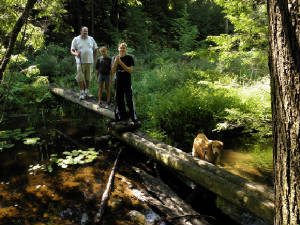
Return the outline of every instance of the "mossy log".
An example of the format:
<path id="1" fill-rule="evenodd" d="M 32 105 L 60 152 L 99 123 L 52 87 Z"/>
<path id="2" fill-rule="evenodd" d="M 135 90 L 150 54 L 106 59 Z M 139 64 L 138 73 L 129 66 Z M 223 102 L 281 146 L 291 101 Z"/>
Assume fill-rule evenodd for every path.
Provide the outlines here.
<path id="1" fill-rule="evenodd" d="M 79 96 L 78 93 L 68 89 L 58 87 L 54 85 L 50 85 L 49 88 L 51 92 L 66 99 L 70 101 L 78 104 L 97 113 L 107 117 L 113 119 L 115 118 L 113 110 L 110 108 L 107 109 L 99 106 L 96 101 L 95 99 L 89 98 L 85 100 L 79 100 Z"/>
<path id="2" fill-rule="evenodd" d="M 205 161 L 196 159 L 181 150 L 165 144 L 163 143 L 150 141 L 139 134 L 130 132 L 124 133 L 115 133 L 113 134 L 119 139 L 152 158 L 156 159 L 163 164 L 174 169 L 193 181 L 198 184 L 215 193 L 232 204 L 244 209 L 252 213 L 256 216 L 264 220 L 265 224 L 273 224 L 274 208 L 274 194 L 272 189 L 265 186 L 254 183 L 232 174 Z"/>

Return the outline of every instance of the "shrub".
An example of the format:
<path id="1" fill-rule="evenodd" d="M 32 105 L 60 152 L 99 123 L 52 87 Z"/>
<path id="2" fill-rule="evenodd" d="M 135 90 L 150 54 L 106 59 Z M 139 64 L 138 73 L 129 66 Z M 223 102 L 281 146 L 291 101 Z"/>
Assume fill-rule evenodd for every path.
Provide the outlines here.
<path id="1" fill-rule="evenodd" d="M 75 73 L 74 58 L 74 57 L 70 54 L 68 49 L 57 45 L 51 44 L 47 46 L 39 52 L 39 55 L 35 57 L 35 62 L 38 66 L 41 72 L 41 75 L 48 76 L 49 76 L 51 82 L 54 77 L 71 75 Z"/>

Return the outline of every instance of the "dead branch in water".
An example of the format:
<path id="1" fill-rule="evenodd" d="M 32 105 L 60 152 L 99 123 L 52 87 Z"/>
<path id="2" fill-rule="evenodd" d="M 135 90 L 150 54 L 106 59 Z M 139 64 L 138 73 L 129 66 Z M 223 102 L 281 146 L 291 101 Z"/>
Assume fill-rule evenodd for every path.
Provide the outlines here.
<path id="1" fill-rule="evenodd" d="M 95 216 L 94 220 L 95 224 L 100 224 L 100 222 L 101 222 L 105 207 L 109 198 L 111 192 L 112 182 L 113 184 L 113 179 L 115 174 L 116 168 L 118 161 L 120 155 L 122 151 L 122 148 L 121 148 L 118 153 L 113 166 L 109 177 L 108 180 L 106 187 L 101 199 L 100 205 L 98 211 Z"/>

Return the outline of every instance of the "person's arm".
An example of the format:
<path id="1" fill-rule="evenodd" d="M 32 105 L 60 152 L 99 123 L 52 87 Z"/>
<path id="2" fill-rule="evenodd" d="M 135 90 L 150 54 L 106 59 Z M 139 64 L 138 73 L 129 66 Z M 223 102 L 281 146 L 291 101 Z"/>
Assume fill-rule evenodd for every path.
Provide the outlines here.
<path id="1" fill-rule="evenodd" d="M 131 73 L 132 73 L 133 69 L 133 67 L 131 66 L 126 66 L 119 57 L 118 59 L 118 62 L 119 64 L 126 72 Z"/>
<path id="2" fill-rule="evenodd" d="M 94 39 L 95 38 L 92 38 L 93 44 L 93 55 L 94 59 L 93 57 L 95 63 L 96 60 L 97 58 L 97 52 L 98 48 L 97 44 Z"/>
<path id="3" fill-rule="evenodd" d="M 96 62 L 96 66 L 95 67 L 97 75 L 97 78 L 99 76 L 100 72 L 100 59 L 97 59 Z"/>
<path id="4" fill-rule="evenodd" d="M 75 40 L 76 42 L 75 38 L 74 38 L 71 45 L 70 53 L 75 56 L 80 57 L 80 51 L 78 51 L 75 45 Z"/>
<path id="5" fill-rule="evenodd" d="M 116 56 L 113 61 L 111 70 L 111 74 L 113 75 L 117 72 L 116 71 L 118 64 L 119 56 Z"/>

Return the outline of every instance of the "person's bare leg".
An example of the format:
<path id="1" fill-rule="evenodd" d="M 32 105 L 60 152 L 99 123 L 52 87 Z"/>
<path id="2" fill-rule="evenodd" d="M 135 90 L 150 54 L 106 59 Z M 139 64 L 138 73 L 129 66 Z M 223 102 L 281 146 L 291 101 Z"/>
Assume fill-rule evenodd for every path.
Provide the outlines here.
<path id="1" fill-rule="evenodd" d="M 85 80 L 85 89 L 88 89 L 89 87 L 89 80 Z"/>
<path id="2" fill-rule="evenodd" d="M 85 88 L 85 86 L 83 81 L 80 81 L 78 82 L 80 90 L 83 91 Z"/>
<path id="3" fill-rule="evenodd" d="M 110 102 L 110 84 L 106 82 L 105 85 L 106 92 L 107 98 L 107 104 L 111 103 Z"/>
<path id="4" fill-rule="evenodd" d="M 103 83 L 102 81 L 99 85 L 98 94 L 98 104 L 100 104 L 102 99 L 103 84 Z"/>

